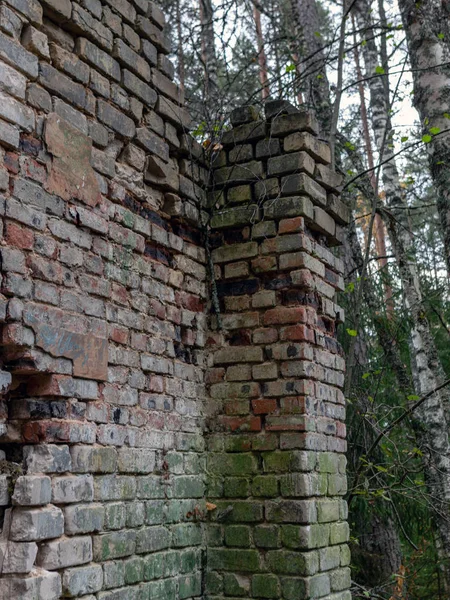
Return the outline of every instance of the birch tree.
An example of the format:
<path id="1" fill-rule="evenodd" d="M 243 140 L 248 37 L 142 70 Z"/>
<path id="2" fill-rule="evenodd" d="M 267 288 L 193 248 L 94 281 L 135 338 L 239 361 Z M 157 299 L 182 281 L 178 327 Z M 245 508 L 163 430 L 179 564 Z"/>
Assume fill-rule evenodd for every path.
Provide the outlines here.
<path id="1" fill-rule="evenodd" d="M 413 72 L 414 86 L 413 102 L 420 115 L 424 134 L 428 147 L 430 169 L 437 192 L 437 206 L 440 217 L 444 244 L 447 269 L 450 277 L 450 96 L 449 92 L 450 78 L 450 8 L 448 2 L 437 0 L 424 0 L 420 2 L 413 0 L 398 0 L 408 44 L 409 56 Z"/>
<path id="2" fill-rule="evenodd" d="M 385 216 L 391 242 L 396 258 L 402 284 L 405 307 L 411 319 L 411 364 L 415 389 L 418 396 L 424 396 L 440 387 L 446 380 L 426 315 L 408 217 L 408 208 L 404 201 L 402 188 L 393 150 L 393 132 L 390 117 L 390 104 L 387 65 L 383 66 L 384 76 L 378 76 L 379 57 L 372 24 L 370 6 L 366 0 L 360 0 L 355 10 L 358 24 L 365 34 L 365 43 L 362 49 L 370 95 L 370 104 L 374 137 L 382 166 L 382 180 L 386 198 L 387 211 L 382 211 Z M 448 388 L 444 388 L 429 397 L 415 413 L 418 433 L 423 445 L 426 478 L 432 498 L 432 507 L 442 543 L 442 550 L 447 563 L 445 577 L 448 586 L 450 582 L 450 452 L 448 422 L 449 393 Z"/>

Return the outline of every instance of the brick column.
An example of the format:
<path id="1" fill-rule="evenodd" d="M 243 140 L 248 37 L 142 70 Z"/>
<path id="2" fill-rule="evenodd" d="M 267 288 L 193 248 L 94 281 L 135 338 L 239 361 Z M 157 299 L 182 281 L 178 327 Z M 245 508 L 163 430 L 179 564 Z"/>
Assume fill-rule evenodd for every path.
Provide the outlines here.
<path id="1" fill-rule="evenodd" d="M 208 599 L 217 600 L 228 597 L 296 600 L 318 598 L 350 600 L 350 583 L 347 512 L 343 496 L 346 491 L 345 460 L 345 404 L 343 394 L 344 362 L 335 327 L 342 319 L 342 310 L 335 302 L 336 291 L 343 289 L 342 264 L 332 249 L 340 243 L 341 227 L 348 220 L 345 208 L 338 198 L 340 176 L 330 169 L 330 149 L 320 138 L 314 117 L 280 101 L 266 106 L 266 120 L 259 120 L 253 108 L 240 109 L 232 114 L 233 129 L 223 134 L 223 150 L 217 158 L 212 201 L 217 208 L 212 220 L 217 293 L 220 299 L 222 329 L 216 328 L 210 339 L 208 463 L 210 515 L 207 585 Z"/>

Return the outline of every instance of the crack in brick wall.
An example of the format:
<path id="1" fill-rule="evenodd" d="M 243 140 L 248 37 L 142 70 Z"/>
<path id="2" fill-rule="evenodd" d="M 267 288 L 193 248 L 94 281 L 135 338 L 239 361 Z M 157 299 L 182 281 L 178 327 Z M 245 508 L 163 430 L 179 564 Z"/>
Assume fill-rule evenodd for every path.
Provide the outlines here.
<path id="1" fill-rule="evenodd" d="M 340 263 L 329 249 L 338 244 L 347 213 L 338 198 L 339 177 L 328 168 L 329 148 L 317 138 L 314 118 L 283 103 L 267 104 L 265 121 L 251 108 L 233 113 L 234 128 L 223 134 L 224 151 L 214 156 L 214 187 L 208 194 L 218 206 L 209 222 L 216 291 L 220 299 L 223 329 L 217 330 L 211 307 L 202 221 L 207 220 L 207 167 L 202 148 L 187 134 L 190 120 L 168 56 L 170 47 L 161 10 L 149 0 L 4 0 L 0 6 L 0 221 L 1 227 L 0 364 L 0 505 L 3 511 L 0 544 L 0 600 L 58 600 L 66 597 L 87 600 L 179 600 L 237 598 L 324 598 L 346 600 L 348 583 L 345 511 L 344 409 L 341 391 L 343 363 L 334 332 L 340 311 L 333 298 L 342 283 Z"/>

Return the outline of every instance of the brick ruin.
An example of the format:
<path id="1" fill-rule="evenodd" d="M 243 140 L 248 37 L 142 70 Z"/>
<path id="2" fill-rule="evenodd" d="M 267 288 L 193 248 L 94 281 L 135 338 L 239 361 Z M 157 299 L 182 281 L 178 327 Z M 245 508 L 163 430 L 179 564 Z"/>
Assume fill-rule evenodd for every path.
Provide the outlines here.
<path id="1" fill-rule="evenodd" d="M 170 46 L 161 9 L 147 0 L 0 0 L 0 216 L 1 230 L 0 361 L 0 498 L 2 529 L 0 536 L 0 600 L 57 600 L 64 597 L 97 600 L 351 599 L 345 495 L 345 409 L 342 391 L 344 364 L 335 326 L 344 318 L 334 296 L 342 287 L 342 264 L 334 251 L 349 215 L 338 197 L 341 178 L 329 168 L 330 152 L 312 116 L 280 101 L 267 103 L 263 119 L 252 106 L 234 111 L 219 150 L 207 153 L 188 135 L 190 120 L 168 56 Z"/>

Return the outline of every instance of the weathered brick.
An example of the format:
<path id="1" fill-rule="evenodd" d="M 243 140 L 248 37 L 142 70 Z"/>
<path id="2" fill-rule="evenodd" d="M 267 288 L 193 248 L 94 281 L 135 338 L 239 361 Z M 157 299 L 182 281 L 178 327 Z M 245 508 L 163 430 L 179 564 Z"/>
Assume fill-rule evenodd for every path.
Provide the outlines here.
<path id="1" fill-rule="evenodd" d="M 0 32 L 0 58 L 13 67 L 17 69 L 26 75 L 31 79 L 36 79 L 38 75 L 38 58 L 33 54 L 24 49 L 21 45 L 14 41 L 9 37 Z"/>
<path id="2" fill-rule="evenodd" d="M 98 118 L 105 124 L 124 137 L 131 138 L 134 136 L 136 129 L 134 123 L 131 119 L 115 108 L 102 100 L 98 100 Z"/>
<path id="3" fill-rule="evenodd" d="M 65 595 L 72 597 L 90 593 L 94 593 L 100 591 L 103 585 L 103 571 L 101 565 L 89 565 L 89 566 L 66 569 L 63 574 L 62 584 Z"/>
<path id="4" fill-rule="evenodd" d="M 55 570 L 89 563 L 92 559 L 92 541 L 90 536 L 83 536 L 79 537 L 74 537 L 47 542 L 40 544 L 36 564 L 41 567 L 48 570 Z"/>
<path id="5" fill-rule="evenodd" d="M 0 549 L 0 554 L 2 561 L 2 570 L 3 574 L 25 574 L 31 572 L 35 563 L 38 548 L 36 542 L 30 542 L 26 543 L 22 542 L 16 543 L 9 540 L 7 545 Z"/>
<path id="6" fill-rule="evenodd" d="M 11 67 L 0 61 L 0 87 L 6 92 L 19 99 L 24 99 L 25 97 L 26 86 L 27 80 L 23 75 Z"/>
<path id="7" fill-rule="evenodd" d="M 105 509 L 103 504 L 89 503 L 85 504 L 71 505 L 64 508 L 65 528 L 65 532 L 70 535 L 95 532 L 103 530 L 104 523 Z"/>
<path id="8" fill-rule="evenodd" d="M 132 71 L 147 82 L 150 81 L 151 73 L 150 67 L 145 59 L 141 57 L 128 46 L 120 39 L 115 39 L 114 45 L 113 56 L 128 67 Z"/>
<path id="9" fill-rule="evenodd" d="M 42 444 L 38 446 L 25 446 L 23 450 L 24 454 L 24 466 L 28 473 L 56 473 L 70 471 L 72 464 L 68 446 L 62 445 L 48 445 Z"/>
<path id="10" fill-rule="evenodd" d="M 13 511 L 10 535 L 12 540 L 17 541 L 38 541 L 61 536 L 64 531 L 64 517 L 62 512 L 59 508 L 52 506 L 28 509 L 24 508 L 15 508 Z"/>
<path id="11" fill-rule="evenodd" d="M 40 68 L 39 81 L 43 87 L 60 96 L 81 109 L 85 109 L 87 105 L 87 99 L 86 92 L 83 86 L 74 82 L 51 66 L 46 63 L 41 63 Z"/>
<path id="12" fill-rule="evenodd" d="M 33 130 L 35 126 L 35 117 L 33 111 L 12 97 L 0 91 L 0 117 L 29 132 Z"/>
<path id="13" fill-rule="evenodd" d="M 112 57 L 85 38 L 78 38 L 76 44 L 76 51 L 78 55 L 95 68 L 108 77 L 116 81 L 120 81 L 121 76 L 119 64 Z"/>
<path id="14" fill-rule="evenodd" d="M 50 477 L 38 475 L 25 475 L 18 477 L 17 481 L 16 481 L 12 498 L 14 504 L 21 506 L 46 505 L 51 502 L 51 481 Z"/>
<path id="15" fill-rule="evenodd" d="M 151 107 L 155 106 L 157 99 L 157 94 L 152 88 L 137 77 L 132 73 L 125 68 L 123 71 L 123 86 L 131 93 L 135 95 L 144 102 L 147 106 Z"/>
<path id="16" fill-rule="evenodd" d="M 90 15 L 90 13 L 74 2 L 72 4 L 73 9 L 71 19 L 71 26 L 81 34 L 90 38 L 109 52 L 112 50 L 113 44 L 113 37 L 112 32 L 99 21 Z"/>

